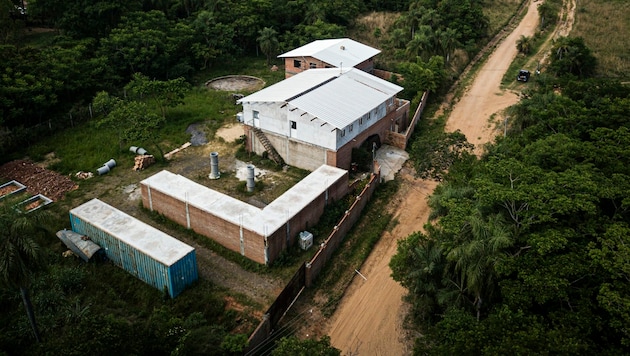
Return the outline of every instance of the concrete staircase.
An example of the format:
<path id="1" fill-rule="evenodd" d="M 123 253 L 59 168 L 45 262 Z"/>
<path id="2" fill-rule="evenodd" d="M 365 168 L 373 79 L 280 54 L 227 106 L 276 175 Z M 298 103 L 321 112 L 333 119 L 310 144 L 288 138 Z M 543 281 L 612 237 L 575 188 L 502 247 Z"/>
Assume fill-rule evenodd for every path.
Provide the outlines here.
<path id="1" fill-rule="evenodd" d="M 270 159 L 271 159 L 279 165 L 282 166 L 284 165 L 284 161 L 270 142 L 265 134 L 258 127 L 253 127 L 254 132 L 256 136 L 260 141 L 263 145 Z"/>

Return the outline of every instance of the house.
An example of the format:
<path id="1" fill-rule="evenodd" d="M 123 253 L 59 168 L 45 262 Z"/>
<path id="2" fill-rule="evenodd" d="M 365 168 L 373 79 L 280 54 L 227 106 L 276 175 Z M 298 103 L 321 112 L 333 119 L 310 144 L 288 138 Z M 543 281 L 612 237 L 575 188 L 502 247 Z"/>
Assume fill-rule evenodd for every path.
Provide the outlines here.
<path id="1" fill-rule="evenodd" d="M 247 150 L 261 155 L 266 151 L 272 158 L 276 155 L 287 164 L 312 171 L 324 164 L 350 170 L 352 149 L 365 145 L 370 149 L 374 143 L 377 147 L 386 142 L 388 131 L 399 132 L 408 126 L 409 102 L 395 97 L 403 88 L 358 69 L 348 68 L 313 69 L 302 72 L 271 86 L 238 100 L 243 106 L 242 118 L 247 138 Z"/>
<path id="2" fill-rule="evenodd" d="M 382 51 L 347 38 L 340 39 L 333 39 L 317 40 L 303 46 L 282 54 L 277 58 L 284 58 L 285 64 L 285 77 L 287 78 L 310 69 L 323 68 L 357 68 L 369 73 L 373 72 L 374 66 L 374 57 Z"/>

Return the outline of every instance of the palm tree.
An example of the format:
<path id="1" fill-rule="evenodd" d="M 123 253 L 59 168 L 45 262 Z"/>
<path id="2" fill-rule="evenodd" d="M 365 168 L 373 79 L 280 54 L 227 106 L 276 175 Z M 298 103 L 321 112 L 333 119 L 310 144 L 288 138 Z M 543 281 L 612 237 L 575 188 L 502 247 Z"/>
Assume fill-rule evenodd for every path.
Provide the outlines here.
<path id="1" fill-rule="evenodd" d="M 520 53 L 527 54 L 531 51 L 531 38 L 523 35 L 521 35 L 521 37 L 517 40 L 516 45 L 517 49 Z"/>
<path id="2" fill-rule="evenodd" d="M 401 283 L 401 285 L 408 289 L 409 295 L 406 297 L 413 303 L 422 319 L 429 317 L 438 312 L 438 298 L 444 273 L 446 262 L 440 244 L 434 240 L 428 238 L 421 233 L 415 232 L 399 243 L 398 248 L 398 253 L 389 261 L 393 279 Z"/>
<path id="3" fill-rule="evenodd" d="M 277 37 L 277 33 L 272 27 L 266 27 L 259 31 L 259 36 L 257 40 L 262 51 L 262 52 L 266 54 L 267 58 L 267 65 L 271 64 L 270 63 L 270 59 L 277 49 L 279 44 Z"/>
<path id="4" fill-rule="evenodd" d="M 447 255 L 447 259 L 452 262 L 452 275 L 458 276 L 465 285 L 465 291 L 474 299 L 472 303 L 476 310 L 478 321 L 480 318 L 482 305 L 485 299 L 492 296 L 496 277 L 495 266 L 505 254 L 505 250 L 514 244 L 501 215 L 493 215 L 485 219 L 479 210 L 475 210 L 462 230 L 461 237 L 463 241 L 450 250 Z"/>
<path id="5" fill-rule="evenodd" d="M 41 342 L 41 337 L 38 330 L 32 305 L 27 288 L 31 275 L 41 264 L 43 255 L 40 248 L 36 241 L 36 237 L 43 232 L 42 226 L 48 221 L 50 216 L 46 211 L 39 209 L 30 213 L 25 213 L 20 209 L 16 207 L 15 201 L 4 201 L 0 206 L 0 283 L 3 287 L 12 288 L 19 288 L 31 327 L 37 342 Z"/>
<path id="6" fill-rule="evenodd" d="M 406 50 L 407 55 L 411 58 L 422 57 L 426 57 L 425 53 L 425 52 L 431 48 L 431 40 L 425 33 L 417 32 L 411 41 L 407 43 Z"/>
<path id="7" fill-rule="evenodd" d="M 440 48 L 445 58 L 447 65 L 450 61 L 450 56 L 457 46 L 461 45 L 458 40 L 459 38 L 459 33 L 455 29 L 447 28 L 443 30 L 436 31 L 435 35 L 437 39 L 438 44 L 438 48 Z"/>

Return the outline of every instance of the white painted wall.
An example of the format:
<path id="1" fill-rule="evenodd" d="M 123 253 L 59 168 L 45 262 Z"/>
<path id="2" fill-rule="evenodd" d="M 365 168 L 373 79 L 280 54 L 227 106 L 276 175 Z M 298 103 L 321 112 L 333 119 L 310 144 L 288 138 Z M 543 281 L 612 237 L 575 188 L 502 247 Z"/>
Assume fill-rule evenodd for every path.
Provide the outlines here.
<path id="1" fill-rule="evenodd" d="M 348 125 L 345 129 L 345 134 L 341 135 L 343 130 L 339 130 L 312 115 L 299 110 L 290 111 L 288 105 L 282 107 L 284 103 L 249 102 L 243 104 L 243 112 L 244 124 L 253 125 L 253 111 L 258 111 L 259 119 L 255 125 L 263 130 L 318 146 L 333 150 L 337 150 L 387 115 L 387 101 L 377 106 L 364 116 L 353 121 L 352 132 Z M 296 129 L 292 131 L 290 121 L 296 121 Z"/>

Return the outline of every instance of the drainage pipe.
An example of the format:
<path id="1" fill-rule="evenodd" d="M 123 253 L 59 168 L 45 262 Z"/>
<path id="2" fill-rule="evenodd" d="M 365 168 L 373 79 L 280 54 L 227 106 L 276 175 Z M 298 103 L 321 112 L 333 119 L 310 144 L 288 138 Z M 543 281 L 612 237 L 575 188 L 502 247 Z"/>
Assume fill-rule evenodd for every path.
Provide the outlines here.
<path id="1" fill-rule="evenodd" d="M 210 157 L 211 168 L 211 172 L 209 176 L 210 179 L 216 179 L 220 178 L 219 164 L 218 159 L 218 152 L 211 152 Z"/>
<path id="2" fill-rule="evenodd" d="M 113 159 L 111 159 L 104 164 L 104 165 L 108 167 L 110 169 L 114 168 L 116 165 L 116 161 Z"/>
<path id="3" fill-rule="evenodd" d="M 249 192 L 253 192 L 255 188 L 254 172 L 255 168 L 253 165 L 247 165 L 247 177 L 246 181 L 247 191 Z"/>
<path id="4" fill-rule="evenodd" d="M 109 172 L 110 172 L 110 167 L 106 165 L 102 165 L 104 166 L 98 168 L 97 171 L 97 172 L 99 175 L 103 175 Z"/>

